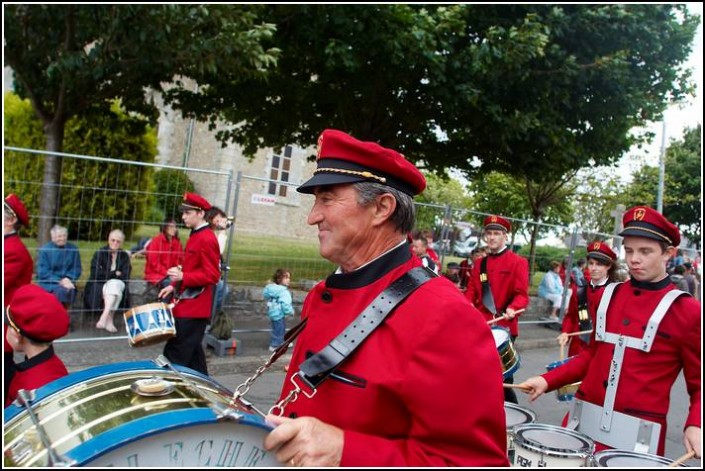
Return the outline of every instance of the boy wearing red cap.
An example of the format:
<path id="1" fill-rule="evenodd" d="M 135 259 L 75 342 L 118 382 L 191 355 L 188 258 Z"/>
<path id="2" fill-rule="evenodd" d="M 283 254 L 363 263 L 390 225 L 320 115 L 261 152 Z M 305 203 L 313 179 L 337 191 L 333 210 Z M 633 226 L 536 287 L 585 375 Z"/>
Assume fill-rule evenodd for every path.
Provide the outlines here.
<path id="1" fill-rule="evenodd" d="M 511 227 L 510 221 L 500 216 L 490 215 L 484 219 L 483 236 L 487 250 L 487 255 L 478 261 L 473 267 L 465 294 L 467 298 L 484 316 L 485 322 L 498 317 L 504 318 L 494 325 L 506 328 L 510 331 L 512 343 L 519 335 L 517 311 L 525 309 L 529 303 L 528 288 L 529 272 L 527 260 L 509 250 L 506 245 Z M 513 388 L 504 388 L 504 396 L 506 401 L 517 404 L 518 400 Z M 513 377 L 507 377 L 504 383 L 513 384 Z"/>
<path id="2" fill-rule="evenodd" d="M 19 236 L 20 227 L 29 225 L 29 214 L 21 200 L 15 194 L 9 194 L 4 201 L 4 291 L 4 307 L 6 308 L 11 301 L 17 289 L 32 282 L 33 262 L 31 256 Z M 3 337 L 4 341 L 4 385 L 3 398 L 7 397 L 8 389 L 15 370 L 12 349 L 6 338 L 7 325 L 4 325 Z"/>
<path id="3" fill-rule="evenodd" d="M 413 197 L 425 188 L 425 177 L 399 153 L 371 142 L 363 142 L 337 130 L 325 130 L 319 140 L 317 168 L 313 177 L 298 188 L 299 192 L 316 196 L 307 223 L 317 226 L 321 255 L 340 267 L 310 291 L 305 300 L 301 315 L 307 322 L 296 342 L 281 397 L 285 398 L 301 384 L 306 393 L 278 408 L 283 416 L 267 415 L 267 420 L 278 426 L 265 438 L 265 449 L 275 451 L 278 460 L 291 466 L 372 466 L 376 467 L 451 466 L 507 466 L 505 415 L 503 406 L 501 365 L 491 334 L 484 321 L 449 279 L 431 276 L 417 257 L 413 256 L 407 236 L 415 224 Z M 407 282 L 417 289 L 386 298 L 388 286 L 415 274 L 426 274 L 421 283 Z M 368 307 L 379 295 L 386 296 L 374 309 Z M 311 380 L 315 393 L 312 397 L 306 384 Z M 380 313 L 395 306 L 385 317 Z"/>
<path id="4" fill-rule="evenodd" d="M 672 386 L 682 369 L 690 399 L 690 409 L 684 425 L 684 444 L 687 452 L 693 450 L 697 458 L 701 455 L 701 307 L 698 301 L 674 287 L 666 271 L 668 260 L 675 255 L 680 239 L 679 230 L 661 214 L 649 207 L 637 206 L 626 211 L 623 217 L 624 250 L 631 277 L 626 283 L 612 283 L 606 287 L 596 314 L 595 341 L 572 361 L 544 375 L 532 378 L 522 384 L 531 390 L 531 402 L 545 392 L 583 379 L 576 396 L 576 404 L 569 417 L 570 424 L 596 441 L 596 449 L 614 448 L 641 451 L 663 455 L 665 450 L 666 421 Z"/>
<path id="5" fill-rule="evenodd" d="M 164 354 L 171 362 L 185 366 L 207 375 L 207 366 L 202 344 L 203 337 L 210 318 L 215 286 L 220 278 L 220 253 L 218 241 L 205 218 L 206 213 L 211 207 L 210 203 L 200 195 L 193 193 L 185 193 L 181 206 L 183 223 L 192 230 L 184 250 L 185 255 L 183 265 L 169 268 L 166 273 L 172 281 L 171 285 L 164 288 L 159 292 L 159 298 L 165 298 L 173 292 L 176 302 L 172 311 L 175 319 L 176 336 L 168 340 L 164 348 Z"/>
<path id="6" fill-rule="evenodd" d="M 67 334 L 69 327 L 69 317 L 63 305 L 50 293 L 38 286 L 29 284 L 18 289 L 6 311 L 6 319 L 9 328 L 5 337 L 14 350 L 25 354 L 26 360 L 16 365 L 16 373 L 9 386 L 9 392 L 5 402 L 5 408 L 15 400 L 20 389 L 33 390 L 68 374 L 67 370 L 62 361 L 55 355 L 52 344 L 53 341 Z"/>
<path id="7" fill-rule="evenodd" d="M 607 244 L 601 241 L 594 241 L 589 244 L 587 255 L 590 280 L 585 286 L 577 286 L 572 294 L 569 306 L 564 317 L 561 330 L 562 332 L 557 339 L 560 345 L 564 346 L 570 342 L 568 356 L 577 355 L 582 349 L 587 348 L 594 330 L 597 308 L 605 287 L 609 283 L 617 281 L 616 270 L 616 264 L 617 256 Z M 567 336 L 577 332 L 586 332 L 578 336 Z"/>

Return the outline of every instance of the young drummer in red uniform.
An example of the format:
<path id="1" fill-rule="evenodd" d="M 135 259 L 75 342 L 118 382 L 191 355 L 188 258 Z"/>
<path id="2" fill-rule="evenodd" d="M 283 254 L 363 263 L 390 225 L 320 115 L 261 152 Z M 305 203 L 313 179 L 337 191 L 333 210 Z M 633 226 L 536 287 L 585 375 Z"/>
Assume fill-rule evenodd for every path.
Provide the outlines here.
<path id="1" fill-rule="evenodd" d="M 594 326 L 597 308 L 605 286 L 610 282 L 616 281 L 616 255 L 608 245 L 600 241 L 589 243 L 587 256 L 590 275 L 590 280 L 586 286 L 578 287 L 573 292 L 570 303 L 562 324 L 562 334 L 558 336 L 558 343 L 563 346 L 570 342 L 568 356 L 577 355 L 583 348 L 587 348 L 591 337 L 594 333 Z M 568 334 L 588 331 L 592 331 L 579 336 L 568 336 Z"/>
<path id="2" fill-rule="evenodd" d="M 182 205 L 182 219 L 186 227 L 193 229 L 186 244 L 183 266 L 174 266 L 166 272 L 173 282 L 159 292 L 159 299 L 174 293 L 177 302 L 172 311 L 175 319 L 176 336 L 168 341 L 164 348 L 164 354 L 170 361 L 193 369 L 207 375 L 206 357 L 202 347 L 203 337 L 210 318 L 215 286 L 220 278 L 220 254 L 218 240 L 205 219 L 205 212 L 211 208 L 210 203 L 203 197 L 194 193 L 185 193 Z"/>
<path id="3" fill-rule="evenodd" d="M 427 275 L 431 278 L 401 301 L 353 353 L 347 356 L 310 398 L 300 394 L 296 400 L 283 406 L 283 417 L 269 415 L 267 419 L 278 426 L 265 439 L 265 449 L 274 450 L 279 460 L 292 466 L 507 466 L 505 417 L 502 398 L 502 372 L 493 338 L 483 319 L 448 279 Z M 338 130 L 325 130 L 319 140 L 318 167 L 313 177 L 297 189 L 316 197 L 307 222 L 318 227 L 321 256 L 340 266 L 336 272 L 314 287 L 305 300 L 301 316 L 308 321 L 296 344 L 282 393 L 284 399 L 292 389 L 292 378 L 299 384 L 299 369 L 309 356 L 325 350 L 327 345 L 350 326 L 369 304 L 396 279 L 422 264 L 413 254 L 406 238 L 415 221 L 412 197 L 425 189 L 425 177 L 399 153 L 370 142 L 361 142 Z"/>
<path id="4" fill-rule="evenodd" d="M 497 315 L 505 318 L 493 325 L 508 328 L 513 342 L 519 334 L 517 311 L 525 309 L 529 304 L 528 287 L 529 272 L 528 261 L 512 252 L 506 245 L 508 238 L 507 232 L 511 231 L 511 223 L 501 216 L 492 215 L 485 218 L 484 222 L 483 237 L 486 243 L 487 255 L 475 262 L 465 294 L 467 298 L 484 316 L 485 321 L 491 320 Z M 505 400 L 517 404 L 518 400 L 513 389 L 505 388 L 504 392 Z M 488 287 L 483 294 L 482 274 L 485 274 L 493 302 L 488 302 Z M 505 383 L 513 384 L 513 377 L 507 377 Z"/>
<path id="5" fill-rule="evenodd" d="M 21 200 L 15 194 L 9 194 L 4 201 L 4 286 L 4 307 L 6 308 L 11 301 L 17 289 L 32 282 L 33 262 L 31 256 L 19 236 L 20 227 L 29 225 L 29 214 Z M 7 397 L 8 389 L 15 371 L 15 367 L 12 349 L 6 338 L 8 325 L 4 324 L 3 334 L 4 350 L 4 385 L 3 398 Z"/>
<path id="6" fill-rule="evenodd" d="M 662 215 L 649 207 L 637 206 L 626 211 L 623 217 L 624 248 L 631 277 L 626 283 L 606 286 L 597 311 L 595 341 L 574 360 L 541 376 L 530 378 L 521 385 L 530 388 L 531 402 L 545 392 L 583 379 L 575 397 L 579 404 L 569 420 L 581 431 L 597 441 L 597 449 L 614 448 L 643 451 L 663 455 L 665 450 L 666 422 L 672 386 L 682 369 L 690 398 L 690 408 L 684 427 L 684 444 L 687 451 L 694 450 L 698 458 L 701 454 L 701 305 L 697 300 L 675 289 L 666 271 L 667 262 L 675 253 L 680 241 L 679 230 Z"/>
<path id="7" fill-rule="evenodd" d="M 54 353 L 52 342 L 68 333 L 69 325 L 69 317 L 66 310 L 54 295 L 35 285 L 29 284 L 18 289 L 6 311 L 6 318 L 8 325 L 7 340 L 16 352 L 23 352 L 26 356 L 26 360 L 16 365 L 17 371 L 9 386 L 9 391 L 5 404 L 5 408 L 15 400 L 20 389 L 33 390 L 68 374 L 63 362 Z"/>

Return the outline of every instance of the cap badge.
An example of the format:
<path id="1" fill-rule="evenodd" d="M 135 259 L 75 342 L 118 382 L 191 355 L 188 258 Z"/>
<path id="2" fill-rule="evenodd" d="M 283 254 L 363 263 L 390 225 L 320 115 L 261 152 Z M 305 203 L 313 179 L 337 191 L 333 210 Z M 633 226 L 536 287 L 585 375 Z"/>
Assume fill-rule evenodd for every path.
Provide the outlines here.
<path id="1" fill-rule="evenodd" d="M 317 155 L 316 159 L 317 161 L 320 159 L 322 146 L 323 138 L 323 134 L 321 134 L 318 139 L 317 144 Z"/>
<path id="2" fill-rule="evenodd" d="M 645 209 L 641 208 L 639 208 L 634 211 L 634 220 L 642 221 L 644 218 L 646 213 Z"/>
<path id="3" fill-rule="evenodd" d="M 593 250 L 598 250 L 600 249 L 600 245 L 602 245 L 598 242 L 597 242 L 593 244 Z"/>
<path id="4" fill-rule="evenodd" d="M 490 219 L 491 222 L 496 223 L 498 220 L 496 216 L 492 216 Z"/>

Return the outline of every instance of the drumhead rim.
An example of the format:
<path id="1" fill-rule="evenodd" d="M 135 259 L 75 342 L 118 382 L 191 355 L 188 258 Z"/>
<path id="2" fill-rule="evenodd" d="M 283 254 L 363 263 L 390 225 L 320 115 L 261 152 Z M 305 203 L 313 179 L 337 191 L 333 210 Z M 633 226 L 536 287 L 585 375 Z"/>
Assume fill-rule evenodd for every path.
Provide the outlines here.
<path id="1" fill-rule="evenodd" d="M 593 461 L 599 464 L 606 464 L 599 467 L 610 467 L 605 462 L 605 460 L 613 458 L 637 458 L 641 459 L 643 458 L 662 465 L 669 465 L 673 463 L 673 460 L 662 456 L 646 453 L 642 453 L 626 450 L 617 450 L 612 449 L 608 450 L 603 450 L 593 454 Z M 689 467 L 682 463 L 677 467 Z"/>
<path id="2" fill-rule="evenodd" d="M 509 405 L 509 409 L 522 413 L 527 418 L 531 420 L 511 425 L 506 421 L 506 427 L 507 431 L 513 430 L 517 426 L 526 424 L 531 423 L 535 423 L 537 416 L 535 412 L 527 408 L 522 407 L 510 402 L 505 402 L 505 419 L 506 417 L 506 409 Z M 527 417 L 526 413 L 530 414 Z"/>
<path id="3" fill-rule="evenodd" d="M 545 424 L 535 424 L 527 424 L 517 425 L 511 433 L 516 448 L 517 445 L 534 452 L 548 456 L 565 457 L 572 457 L 587 458 L 593 455 L 595 446 L 594 441 L 585 435 L 575 431 L 561 427 Z M 543 445 L 520 434 L 525 430 L 544 430 L 563 433 L 584 442 L 587 448 L 582 450 L 566 449 L 547 445 Z"/>

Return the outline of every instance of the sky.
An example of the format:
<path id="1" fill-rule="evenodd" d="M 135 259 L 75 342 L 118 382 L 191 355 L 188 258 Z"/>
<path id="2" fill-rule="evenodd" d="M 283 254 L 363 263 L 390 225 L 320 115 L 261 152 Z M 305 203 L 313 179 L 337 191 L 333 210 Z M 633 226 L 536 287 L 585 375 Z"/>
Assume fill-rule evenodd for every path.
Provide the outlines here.
<path id="1" fill-rule="evenodd" d="M 664 120 L 652 123 L 647 129 L 654 133 L 655 137 L 650 145 L 641 149 L 633 148 L 623 158 L 620 164 L 620 173 L 631 174 L 644 164 L 653 165 L 658 165 L 661 152 L 663 134 L 663 123 L 665 122 L 666 147 L 674 140 L 682 139 L 684 129 L 696 127 L 698 123 L 702 124 L 703 106 L 703 4 L 690 2 L 687 6 L 690 12 L 700 15 L 701 21 L 696 33 L 690 57 L 686 65 L 693 70 L 692 77 L 696 86 L 696 96 L 683 106 L 671 106 L 664 112 Z"/>

